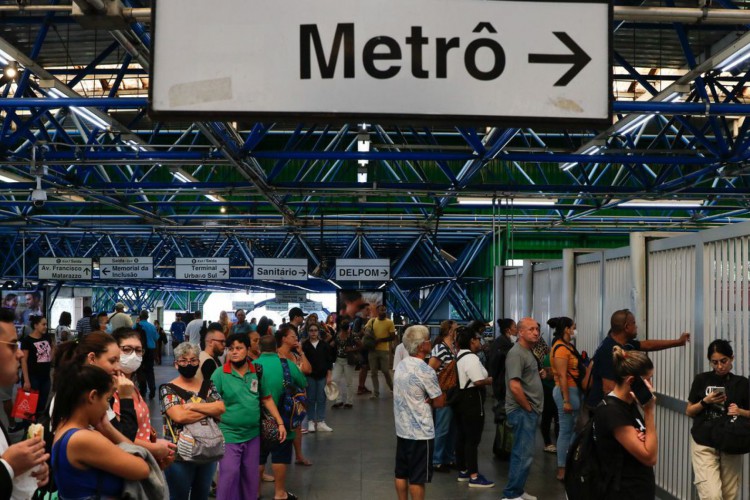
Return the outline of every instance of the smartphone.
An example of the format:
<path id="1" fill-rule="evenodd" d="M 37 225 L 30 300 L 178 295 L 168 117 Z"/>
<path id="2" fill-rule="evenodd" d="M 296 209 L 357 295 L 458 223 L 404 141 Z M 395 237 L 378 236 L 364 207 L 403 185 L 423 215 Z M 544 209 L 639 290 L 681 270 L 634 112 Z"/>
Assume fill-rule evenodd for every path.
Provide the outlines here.
<path id="1" fill-rule="evenodd" d="M 726 393 L 726 388 L 721 386 L 708 386 L 706 390 L 706 395 L 710 394 L 714 392 L 720 393 L 725 395 Z"/>
<path id="2" fill-rule="evenodd" d="M 645 406 L 650 400 L 654 398 L 653 394 L 645 383 L 641 378 L 636 376 L 631 386 L 631 389 L 635 396 L 641 406 Z"/>

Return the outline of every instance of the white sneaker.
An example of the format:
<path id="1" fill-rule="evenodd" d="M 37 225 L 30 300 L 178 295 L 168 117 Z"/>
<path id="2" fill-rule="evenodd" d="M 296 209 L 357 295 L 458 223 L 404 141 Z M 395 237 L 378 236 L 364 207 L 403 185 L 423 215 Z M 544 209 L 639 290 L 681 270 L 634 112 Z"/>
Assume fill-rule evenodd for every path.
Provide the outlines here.
<path id="1" fill-rule="evenodd" d="M 334 430 L 328 426 L 324 421 L 319 421 L 321 422 L 317 422 L 317 430 L 323 432 L 331 432 Z"/>
<path id="2" fill-rule="evenodd" d="M 518 497 L 511 498 L 507 497 L 503 497 L 502 500 L 524 500 L 524 497 L 520 496 Z"/>
<path id="3" fill-rule="evenodd" d="M 537 500 L 537 497 L 524 492 L 521 497 L 524 500 Z"/>
<path id="4" fill-rule="evenodd" d="M 311 421 L 309 421 L 308 426 L 308 431 L 309 433 L 313 433 L 316 432 L 316 427 L 315 422 Z"/>

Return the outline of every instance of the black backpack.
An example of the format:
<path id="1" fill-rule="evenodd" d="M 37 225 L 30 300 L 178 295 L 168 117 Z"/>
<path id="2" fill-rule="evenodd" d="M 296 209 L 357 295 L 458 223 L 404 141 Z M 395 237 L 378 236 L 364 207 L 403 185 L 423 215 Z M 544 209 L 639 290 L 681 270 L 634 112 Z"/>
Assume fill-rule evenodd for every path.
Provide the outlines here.
<path id="1" fill-rule="evenodd" d="M 610 484 L 614 482 L 615 490 L 619 490 L 623 455 L 615 457 L 600 457 L 597 451 L 595 418 L 590 418 L 585 426 L 572 443 L 567 454 L 564 483 L 568 500 L 596 500 L 604 498 Z M 596 411 L 607 404 L 606 397 L 597 407 Z M 580 411 L 588 411 L 583 407 Z"/>

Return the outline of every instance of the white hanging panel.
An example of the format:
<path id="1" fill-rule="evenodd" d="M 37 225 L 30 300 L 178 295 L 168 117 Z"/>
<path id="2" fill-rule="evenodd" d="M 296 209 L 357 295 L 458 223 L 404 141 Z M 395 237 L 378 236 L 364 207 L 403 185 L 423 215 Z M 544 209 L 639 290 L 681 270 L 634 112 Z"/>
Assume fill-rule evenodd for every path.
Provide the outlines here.
<path id="1" fill-rule="evenodd" d="M 557 266 L 552 268 L 549 270 L 551 294 L 550 299 L 550 317 L 556 317 L 561 315 L 563 310 L 562 301 L 563 279 L 562 266 Z"/>
<path id="2" fill-rule="evenodd" d="M 673 398 L 675 407 L 667 408 L 660 405 L 657 410 L 657 423 L 660 445 L 659 457 L 656 472 L 657 485 L 678 498 L 690 498 L 692 489 L 692 475 L 689 439 L 692 420 L 684 414 L 684 407 L 694 375 L 692 342 L 684 346 L 648 353 L 655 365 L 653 382 L 657 393 Z M 695 302 L 695 247 L 691 246 L 648 253 L 648 308 L 649 322 L 648 329 L 638 317 L 639 339 L 676 339 L 684 332 L 694 332 Z"/>
<path id="3" fill-rule="evenodd" d="M 623 309 L 633 309 L 633 298 L 632 294 L 633 282 L 633 272 L 631 266 L 630 256 L 621 258 L 611 259 L 605 259 L 605 288 L 603 314 L 603 323 L 602 328 L 605 336 L 609 330 L 609 323 L 611 315 L 615 311 Z"/>
<path id="4" fill-rule="evenodd" d="M 522 312 L 522 289 L 521 285 L 522 269 L 517 269 L 505 270 L 503 281 L 504 290 L 503 299 L 504 299 L 503 310 L 506 317 L 518 321 Z"/>
<path id="5" fill-rule="evenodd" d="M 553 295 L 559 298 L 558 293 L 554 292 L 551 286 L 549 271 L 546 266 L 534 266 L 533 279 L 533 294 L 532 317 L 540 323 L 541 327 L 541 334 L 547 343 L 550 344 L 551 334 L 547 322 L 550 318 L 550 304 L 553 298 Z"/>
<path id="6" fill-rule="evenodd" d="M 692 468 L 688 437 L 693 420 L 682 412 L 673 411 L 657 404 L 655 420 L 659 442 L 659 455 L 655 469 L 656 483 L 659 487 L 675 497 L 681 499 L 692 499 Z"/>
<path id="7" fill-rule="evenodd" d="M 638 317 L 638 339 L 678 339 L 683 332 L 694 332 L 695 298 L 695 247 L 684 247 L 649 253 L 648 272 L 648 295 L 649 325 L 644 325 L 642 319 Z M 657 391 L 679 400 L 686 401 L 694 375 L 692 342 L 685 346 L 649 353 L 655 365 L 655 382 Z"/>
<path id="8" fill-rule="evenodd" d="M 599 343 L 599 335 L 601 327 L 601 261 L 582 263 L 576 262 L 575 277 L 575 306 L 576 316 L 573 320 L 576 322 L 578 334 L 576 338 L 576 345 L 579 351 L 587 351 L 592 358 Z"/>

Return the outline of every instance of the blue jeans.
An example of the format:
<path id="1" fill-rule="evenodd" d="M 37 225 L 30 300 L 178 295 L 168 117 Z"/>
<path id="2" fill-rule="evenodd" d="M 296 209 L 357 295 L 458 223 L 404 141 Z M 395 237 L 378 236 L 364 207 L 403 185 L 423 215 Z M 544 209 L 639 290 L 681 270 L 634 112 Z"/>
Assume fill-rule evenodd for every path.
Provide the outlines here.
<path id="1" fill-rule="evenodd" d="M 190 462 L 176 461 L 164 471 L 169 489 L 170 500 L 207 500 L 209 493 L 213 477 L 216 470 L 217 463 L 213 462 L 204 464 L 198 464 Z"/>
<path id="2" fill-rule="evenodd" d="M 581 407 L 581 398 L 577 387 L 568 387 L 570 405 L 573 410 L 571 413 L 565 413 L 563 409 L 563 397 L 560 389 L 557 385 L 553 391 L 553 397 L 558 410 L 559 420 L 559 433 L 557 443 L 557 463 L 558 467 L 565 467 L 568 449 L 575 436 L 575 422 Z"/>
<path id="3" fill-rule="evenodd" d="M 326 385 L 326 378 L 316 379 L 311 377 L 307 377 L 308 384 L 307 387 L 307 396 L 308 400 L 307 411 L 307 416 L 310 421 L 317 422 L 325 421 L 326 405 L 326 397 L 324 389 Z"/>
<path id="4" fill-rule="evenodd" d="M 516 498 L 522 496 L 534 455 L 534 443 L 539 416 L 540 415 L 532 411 L 528 412 L 522 409 L 517 409 L 507 414 L 507 421 L 513 432 L 513 442 L 508 475 L 509 479 L 502 496 L 508 498 Z"/>
<path id="5" fill-rule="evenodd" d="M 455 451 L 456 431 L 452 407 L 447 407 L 436 408 L 434 413 L 435 431 L 433 465 L 442 464 L 455 463 Z"/>

